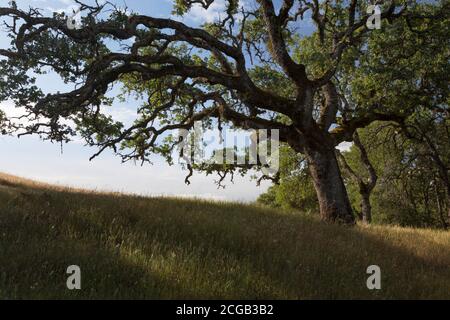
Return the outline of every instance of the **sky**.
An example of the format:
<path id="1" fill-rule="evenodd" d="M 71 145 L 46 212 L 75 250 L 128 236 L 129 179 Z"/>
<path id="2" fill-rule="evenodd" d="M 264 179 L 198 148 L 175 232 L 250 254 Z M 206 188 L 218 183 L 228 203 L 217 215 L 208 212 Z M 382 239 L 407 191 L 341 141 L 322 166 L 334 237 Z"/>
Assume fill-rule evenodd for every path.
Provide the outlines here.
<path id="1" fill-rule="evenodd" d="M 120 159 L 107 152 L 92 161 L 88 159 L 97 150 L 84 146 L 81 142 L 77 141 L 64 145 L 62 151 L 60 145 L 42 141 L 35 137 L 23 137 L 19 139 L 15 137 L 0 136 L 0 171 L 55 184 L 105 191 L 115 191 L 148 195 L 158 195 L 205 198 L 225 201 L 229 200 L 246 202 L 255 200 L 259 194 L 264 193 L 270 183 L 263 183 L 260 187 L 256 187 L 256 182 L 249 177 L 236 177 L 233 183 L 227 181 L 225 189 L 218 189 L 215 183 L 216 176 L 207 177 L 201 174 L 195 174 L 189 186 L 184 183 L 186 173 L 179 165 L 169 166 L 162 159 L 155 157 L 153 165 L 143 165 L 130 163 L 122 164 Z M 133 11 L 158 17 L 169 17 L 171 10 L 171 0 L 153 0 L 149 1 L 135 0 L 126 0 L 127 6 Z M 18 0 L 17 4 L 21 7 L 33 6 L 43 9 L 49 14 L 54 11 L 65 10 L 70 10 L 75 3 L 71 0 Z M 215 19 L 223 6 L 223 2 L 219 1 L 207 11 L 197 8 L 190 13 L 184 20 L 192 25 Z M 126 122 L 134 117 L 137 103 L 129 102 L 116 106 L 111 111 L 115 119 L 120 119 Z M 39 78 L 38 85 L 48 92 L 62 91 L 59 83 L 50 76 Z M 4 102 L 0 107 L 10 113 L 14 112 L 10 103 Z M 0 33 L 0 46 L 5 47 L 7 40 L 4 33 Z M 1 5 L 8 4 L 7 0 L 0 0 Z M 123 0 L 116 2 L 122 4 Z"/>
<path id="2" fill-rule="evenodd" d="M 99 157 L 89 162 L 89 158 L 98 150 L 84 146 L 81 141 L 75 141 L 63 146 L 43 141 L 36 137 L 24 137 L 20 138 L 5 136 L 0 136 L 0 172 L 12 174 L 54 184 L 103 191 L 113 191 L 155 196 L 159 195 L 204 198 L 226 201 L 238 201 L 245 202 L 254 201 L 258 195 L 266 191 L 270 182 L 263 182 L 259 188 L 250 176 L 242 177 L 235 177 L 234 184 L 227 180 L 225 189 L 219 189 L 215 183 L 217 176 L 205 176 L 198 173 L 193 176 L 189 186 L 184 183 L 184 179 L 187 173 L 179 165 L 169 166 L 161 159 L 155 156 L 153 165 L 144 165 L 129 163 L 124 164 L 110 152 L 105 152 Z M 136 12 L 157 17 L 171 17 L 172 0 L 125 0 L 129 9 Z M 17 0 L 17 4 L 23 9 L 29 6 L 38 7 L 48 14 L 63 10 L 70 13 L 76 6 L 73 0 Z M 205 21 L 210 22 L 217 18 L 224 7 L 225 0 L 218 0 L 207 11 L 197 6 L 182 20 L 188 25 L 198 25 Z M 138 102 L 129 100 L 124 103 L 115 104 L 109 112 L 115 119 L 128 123 L 134 119 Z M 64 91 L 64 85 L 58 82 L 55 76 L 48 75 L 38 78 L 37 84 L 46 92 Z M 0 103 L 0 108 L 11 114 L 17 112 L 8 101 Z M 4 32 L 0 32 L 0 47 L 7 47 L 8 42 Z M 1 5 L 7 4 L 8 0 L 0 0 Z M 122 6 L 123 0 L 113 0 Z"/>

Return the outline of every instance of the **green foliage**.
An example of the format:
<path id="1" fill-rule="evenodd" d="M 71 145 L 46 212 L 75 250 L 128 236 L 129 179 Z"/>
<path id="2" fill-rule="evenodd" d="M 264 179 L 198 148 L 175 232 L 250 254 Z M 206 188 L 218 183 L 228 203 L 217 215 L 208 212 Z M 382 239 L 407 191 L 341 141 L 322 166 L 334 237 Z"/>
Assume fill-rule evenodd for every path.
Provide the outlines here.
<path id="1" fill-rule="evenodd" d="M 309 174 L 306 162 L 303 157 L 296 153 L 290 147 L 282 146 L 280 153 L 280 162 L 279 183 L 270 187 L 268 191 L 260 196 L 257 201 L 260 203 L 274 207 L 279 207 L 287 209 L 297 209 L 305 212 L 318 213 L 318 207 L 317 198 L 313 184 Z"/>
<path id="2" fill-rule="evenodd" d="M 450 20 L 448 16 L 443 18 L 429 19 L 400 19 L 388 27 L 384 27 L 380 30 L 374 30 L 371 34 L 366 45 L 360 49 L 356 62 L 348 64 L 342 73 L 343 80 L 351 89 L 351 98 L 354 103 L 361 111 L 368 110 L 377 106 L 377 112 L 393 112 L 399 114 L 412 113 L 419 106 L 425 106 L 436 105 L 447 102 L 450 90 L 448 85 L 450 70 L 450 65 L 448 59 L 450 52 L 450 43 L 448 35 L 450 34 Z M 437 7 L 427 4 L 417 5 L 413 14 L 420 15 L 433 14 Z"/>
<path id="3" fill-rule="evenodd" d="M 1 109 L 0 112 L 0 134 L 6 134 L 6 123 L 7 119 L 5 114 Z"/>
<path id="4" fill-rule="evenodd" d="M 4 101 L 9 99 L 13 101 L 18 105 L 37 102 L 43 95 L 42 91 L 35 85 L 35 78 L 30 76 L 23 68 L 24 66 L 19 63 L 15 65 L 11 64 L 6 60 L 0 60 L 0 74 L 4 75 L 8 74 L 8 77 L 0 77 L 0 101 Z"/>
<path id="5" fill-rule="evenodd" d="M 404 136 L 395 124 L 375 123 L 366 129 L 359 131 L 361 140 L 366 147 L 370 160 L 376 171 L 379 179 L 371 197 L 373 212 L 373 222 L 381 224 L 394 224 L 403 226 L 426 227 L 442 227 L 442 222 L 438 208 L 437 197 L 441 198 L 440 203 L 444 212 L 447 201 L 445 187 L 439 177 L 438 170 L 433 160 L 429 158 L 429 152 L 422 142 L 412 141 Z M 359 149 L 353 146 L 344 156 L 351 167 L 357 174 L 363 177 L 366 173 L 359 159 Z M 359 210 L 360 196 L 357 186 L 351 178 L 346 178 L 348 192 L 355 210 Z M 438 147 L 444 159 L 450 154 L 450 146 L 448 135 L 443 132 L 435 141 L 439 142 Z M 433 125 L 437 128 L 440 127 L 445 130 L 441 125 Z"/>
<path id="6" fill-rule="evenodd" d="M 319 33 L 314 33 L 310 36 L 296 39 L 295 53 L 294 56 L 298 62 L 306 65 L 309 77 L 314 78 L 318 78 L 324 74 L 332 65 L 332 60 L 329 53 L 329 43 L 321 43 L 319 37 Z"/>
<path id="7" fill-rule="evenodd" d="M 194 4 L 200 5 L 206 8 L 214 2 L 214 0 L 199 0 L 195 1 L 191 0 L 175 0 L 174 3 L 173 13 L 181 16 L 187 13 L 191 9 Z M 239 7 L 239 0 L 227 0 L 226 3 L 226 12 L 229 14 L 235 14 L 237 11 Z"/>
<path id="8" fill-rule="evenodd" d="M 103 142 L 112 137 L 118 137 L 123 127 L 123 123 L 112 120 L 112 117 L 103 115 L 96 115 L 94 113 L 90 115 L 86 115 L 81 119 L 75 119 L 75 123 L 77 126 L 79 135 L 83 137 L 88 140 L 92 139 L 99 142 Z"/>
<path id="9" fill-rule="evenodd" d="M 295 98 L 295 88 L 292 82 L 282 73 L 273 69 L 268 66 L 264 66 L 256 66 L 250 71 L 250 76 L 255 83 L 265 90 L 270 91 L 287 98 Z"/>

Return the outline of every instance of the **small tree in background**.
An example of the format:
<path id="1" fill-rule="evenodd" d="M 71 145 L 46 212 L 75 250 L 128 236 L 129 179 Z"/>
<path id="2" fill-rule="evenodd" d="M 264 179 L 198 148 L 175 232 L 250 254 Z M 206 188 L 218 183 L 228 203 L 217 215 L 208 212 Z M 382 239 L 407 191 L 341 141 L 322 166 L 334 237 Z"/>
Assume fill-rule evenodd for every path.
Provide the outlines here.
<path id="1" fill-rule="evenodd" d="M 317 199 L 312 180 L 309 174 L 308 166 L 307 162 L 303 156 L 294 152 L 291 148 L 285 146 L 281 148 L 280 161 L 280 169 L 276 183 L 270 187 L 268 191 L 260 196 L 257 201 L 260 203 L 274 207 L 279 207 L 289 209 L 295 209 L 304 212 L 316 213 L 319 209 Z"/>

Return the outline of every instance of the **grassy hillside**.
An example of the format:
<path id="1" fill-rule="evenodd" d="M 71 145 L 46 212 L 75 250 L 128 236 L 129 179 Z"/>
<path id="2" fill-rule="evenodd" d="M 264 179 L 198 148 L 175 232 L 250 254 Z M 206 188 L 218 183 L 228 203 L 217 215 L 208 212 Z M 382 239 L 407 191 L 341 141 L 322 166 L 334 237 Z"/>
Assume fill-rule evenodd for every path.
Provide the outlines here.
<path id="1" fill-rule="evenodd" d="M 450 298 L 450 232 L 408 229 L 395 227 L 345 227 L 326 225 L 314 219 L 257 207 L 237 204 L 163 198 L 149 198 L 85 192 L 43 185 L 0 174 L 0 299 L 23 298 L 136 298 L 156 299 L 185 298 L 279 298 L 298 299 L 323 298 Z M 82 272 L 82 291 L 70 291 L 66 289 L 66 267 L 73 264 L 80 265 Z M 382 273 L 382 291 L 369 291 L 366 286 L 366 267 L 372 264 L 380 265 Z"/>

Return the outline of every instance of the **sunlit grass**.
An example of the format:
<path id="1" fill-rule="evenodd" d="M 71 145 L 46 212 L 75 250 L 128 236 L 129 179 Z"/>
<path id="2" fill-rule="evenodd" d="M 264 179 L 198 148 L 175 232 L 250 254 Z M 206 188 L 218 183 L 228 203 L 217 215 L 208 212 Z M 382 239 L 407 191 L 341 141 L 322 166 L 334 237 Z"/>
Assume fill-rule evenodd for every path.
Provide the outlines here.
<path id="1" fill-rule="evenodd" d="M 0 299 L 29 298 L 33 299 L 58 298 L 143 298 L 147 299 L 212 298 L 262 299 L 266 298 L 307 299 L 350 298 L 450 298 L 450 233 L 442 231 L 379 226 L 351 228 L 324 224 L 310 217 L 247 205 L 168 198 L 147 198 L 114 194 L 106 194 L 52 187 L 0 174 Z M 366 286 L 366 267 L 372 264 L 380 265 L 382 272 L 382 291 L 369 291 Z M 82 273 L 82 291 L 66 290 L 66 267 L 73 264 L 80 265 Z"/>

